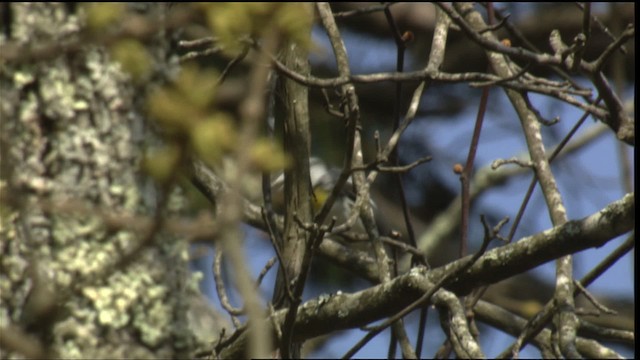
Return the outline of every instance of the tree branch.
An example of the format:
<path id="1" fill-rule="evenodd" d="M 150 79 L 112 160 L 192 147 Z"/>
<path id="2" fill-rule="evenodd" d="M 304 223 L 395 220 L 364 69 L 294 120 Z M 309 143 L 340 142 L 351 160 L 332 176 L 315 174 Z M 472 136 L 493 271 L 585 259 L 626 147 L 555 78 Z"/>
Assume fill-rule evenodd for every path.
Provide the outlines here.
<path id="1" fill-rule="evenodd" d="M 635 220 L 635 197 L 632 193 L 608 205 L 598 212 L 580 220 L 570 221 L 562 225 L 522 239 L 514 243 L 490 250 L 480 257 L 476 263 L 450 283 L 446 288 L 458 295 L 466 294 L 478 286 L 503 280 L 536 267 L 546 262 L 554 260 L 559 256 L 563 256 L 594 247 L 600 247 L 616 237 L 629 231 L 633 228 Z M 395 314 L 432 289 L 435 283 L 443 276 L 468 262 L 467 257 L 427 272 L 424 267 L 413 268 L 409 273 L 397 277 L 386 283 L 378 285 L 356 293 L 339 293 L 311 300 L 299 306 L 296 324 L 305 325 L 298 327 L 294 339 L 298 341 L 345 329 L 361 327 L 370 323 Z M 222 350 L 218 355 L 222 358 L 242 358 L 247 335 L 243 333 L 228 347 Z M 286 312 L 280 311 L 274 314 L 273 320 L 279 323 L 283 321 Z"/>

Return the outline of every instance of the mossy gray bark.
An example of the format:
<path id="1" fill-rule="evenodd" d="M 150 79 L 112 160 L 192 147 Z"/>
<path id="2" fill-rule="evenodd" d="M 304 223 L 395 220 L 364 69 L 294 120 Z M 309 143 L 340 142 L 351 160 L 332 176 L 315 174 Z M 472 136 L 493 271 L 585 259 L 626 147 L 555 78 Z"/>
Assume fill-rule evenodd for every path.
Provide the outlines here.
<path id="1" fill-rule="evenodd" d="M 86 44 L 77 51 L 56 55 L 42 61 L 0 65 L 0 119 L 2 160 L 0 248 L 0 327 L 16 326 L 38 339 L 48 352 L 64 358 L 171 358 L 188 356 L 212 332 L 197 338 L 189 325 L 189 320 L 204 321 L 210 317 L 190 314 L 198 295 L 196 283 L 188 271 L 188 244 L 181 239 L 160 232 L 127 266 L 118 266 L 118 260 L 137 246 L 143 234 L 105 227 L 101 213 L 150 215 L 156 206 L 157 189 L 138 172 L 143 149 L 153 141 L 141 110 L 141 95 L 151 83 L 135 87 L 103 47 Z M 56 44 L 74 40 L 81 28 L 79 16 L 63 4 L 28 3 L 11 5 L 11 40 L 26 44 Z M 168 51 L 167 41 L 160 36 L 150 42 L 151 52 L 156 58 L 155 72 L 162 78 L 162 71 L 169 71 L 162 58 Z M 183 208 L 181 195 L 173 193 L 169 202 L 169 212 Z M 2 357 L 20 357 L 18 353 L 0 349 Z M 85 207 L 99 211 L 76 211 Z"/>

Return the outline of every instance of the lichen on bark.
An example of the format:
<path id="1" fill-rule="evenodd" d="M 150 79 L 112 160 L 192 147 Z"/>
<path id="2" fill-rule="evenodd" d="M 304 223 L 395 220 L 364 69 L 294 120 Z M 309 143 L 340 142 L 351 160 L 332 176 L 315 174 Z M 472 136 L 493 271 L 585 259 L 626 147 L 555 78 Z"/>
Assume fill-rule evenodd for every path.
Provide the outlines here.
<path id="1" fill-rule="evenodd" d="M 153 185 L 138 171 L 143 148 L 153 136 L 144 120 L 141 95 L 149 84 L 135 86 L 101 46 L 88 44 L 77 51 L 57 55 L 43 61 L 0 66 L 0 107 L 3 161 L 0 189 L 6 197 L 2 202 L 0 240 L 3 255 L 0 264 L 0 326 L 16 325 L 39 336 L 40 340 L 61 358 L 147 358 L 187 356 L 196 344 L 188 325 L 191 297 L 197 296 L 197 284 L 188 271 L 188 243 L 172 235 L 160 233 L 126 267 L 116 266 L 120 258 L 136 247 L 143 235 L 131 231 L 107 228 L 99 212 L 82 212 L 77 209 L 100 209 L 119 214 L 149 215 L 153 213 L 157 194 Z M 82 7 L 72 12 L 63 4 L 39 3 L 12 4 L 12 38 L 0 40 L 29 44 L 55 44 L 75 39 L 82 28 Z M 156 54 L 166 54 L 169 48 L 164 38 L 160 36 L 148 42 Z M 181 195 L 177 190 L 171 196 L 176 198 L 173 212 L 180 211 Z M 163 71 L 167 68 L 159 57 L 154 71 Z M 43 311 L 52 316 L 48 323 L 39 318 Z M 161 15 L 163 5 L 151 5 L 153 10 Z M 2 357 L 20 356 L 3 350 Z M 42 308 L 35 299 L 43 300 L 47 308 Z"/>

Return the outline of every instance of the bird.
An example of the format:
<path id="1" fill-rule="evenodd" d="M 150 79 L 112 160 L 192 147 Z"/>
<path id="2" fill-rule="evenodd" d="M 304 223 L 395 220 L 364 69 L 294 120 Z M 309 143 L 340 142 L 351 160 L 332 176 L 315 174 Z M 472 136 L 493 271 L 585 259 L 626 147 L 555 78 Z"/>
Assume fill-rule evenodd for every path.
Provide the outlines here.
<path id="1" fill-rule="evenodd" d="M 311 202 L 314 213 L 317 214 L 329 197 L 335 185 L 340 174 L 339 168 L 329 168 L 321 158 L 317 157 L 309 157 L 309 172 L 310 184 L 312 191 L 312 197 Z M 325 221 L 324 225 L 328 225 L 335 218 L 335 226 L 339 226 L 347 222 L 352 213 L 356 200 L 356 193 L 351 175 L 338 195 Z M 362 239 L 365 238 L 367 233 L 362 220 L 358 217 L 351 227 L 343 234 L 338 234 L 330 237 L 347 246 L 353 246 L 354 242 L 363 243 Z M 284 213 L 284 173 L 279 173 L 271 183 L 272 193 L 273 210 L 279 213 Z M 385 232 L 386 226 L 382 220 L 378 209 L 374 201 L 370 198 L 370 204 L 372 208 L 381 234 Z M 355 246 L 361 250 L 371 246 L 366 245 L 364 246 Z"/>

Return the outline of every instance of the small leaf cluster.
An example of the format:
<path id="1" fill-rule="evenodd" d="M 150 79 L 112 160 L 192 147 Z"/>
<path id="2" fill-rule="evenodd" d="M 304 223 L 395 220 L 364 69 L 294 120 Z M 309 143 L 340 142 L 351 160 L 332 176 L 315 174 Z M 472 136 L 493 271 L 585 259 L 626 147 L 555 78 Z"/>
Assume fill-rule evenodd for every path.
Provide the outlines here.
<path id="1" fill-rule="evenodd" d="M 213 104 L 216 92 L 218 75 L 214 70 L 200 69 L 194 66 L 185 66 L 172 84 L 159 88 L 149 94 L 147 101 L 147 114 L 159 124 L 167 140 L 167 146 L 147 157 L 146 168 L 153 176 L 160 180 L 168 178 L 181 160 L 180 154 L 186 149 L 209 164 L 214 165 L 220 161 L 222 156 L 232 151 L 237 141 L 237 133 L 231 115 L 214 109 Z"/>
<path id="2" fill-rule="evenodd" d="M 231 56 L 235 56 L 241 52 L 244 46 L 240 40 L 250 37 L 258 40 L 267 31 L 276 31 L 284 42 L 292 41 L 301 46 L 310 47 L 310 39 L 308 35 L 313 22 L 312 7 L 307 3 L 292 2 L 294 3 L 203 3 L 199 5 L 204 12 L 209 28 L 220 42 L 225 52 Z"/>
<path id="3" fill-rule="evenodd" d="M 129 74 L 135 82 L 140 83 L 145 81 L 150 77 L 153 66 L 153 59 L 139 38 L 125 37 L 121 37 L 107 44 L 111 57 L 121 65 L 123 70 Z M 128 21 L 134 22 L 135 16 L 127 14 L 127 5 L 123 3 L 107 3 L 89 3 L 84 6 L 86 17 L 86 25 L 91 34 L 99 37 L 116 30 L 119 26 Z"/>

